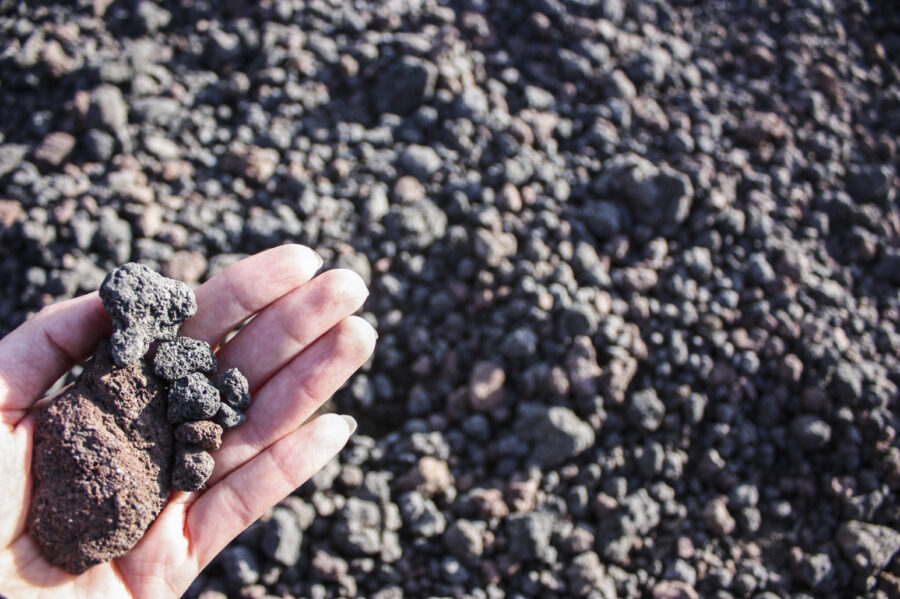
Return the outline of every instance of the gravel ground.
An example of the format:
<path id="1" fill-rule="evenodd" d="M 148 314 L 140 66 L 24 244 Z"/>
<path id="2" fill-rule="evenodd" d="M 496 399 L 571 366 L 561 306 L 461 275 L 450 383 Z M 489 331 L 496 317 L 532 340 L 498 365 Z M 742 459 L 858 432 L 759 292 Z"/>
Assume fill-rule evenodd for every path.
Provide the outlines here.
<path id="1" fill-rule="evenodd" d="M 374 359 L 334 399 L 339 410 L 357 416 L 361 429 L 337 460 L 233 542 L 192 586 L 189 597 L 453 597 L 728 598 L 893 597 L 900 595 L 900 444 L 896 436 L 900 406 L 900 212 L 898 200 L 900 117 L 900 6 L 890 0 L 709 0 L 444 0 L 92 1 L 25 3 L 0 0 L 0 279 L 0 333 L 49 302 L 94 290 L 111 267 L 131 259 L 193 284 L 245 255 L 288 241 L 310 244 L 332 265 L 358 271 L 373 288 L 365 313 L 381 333 Z"/>

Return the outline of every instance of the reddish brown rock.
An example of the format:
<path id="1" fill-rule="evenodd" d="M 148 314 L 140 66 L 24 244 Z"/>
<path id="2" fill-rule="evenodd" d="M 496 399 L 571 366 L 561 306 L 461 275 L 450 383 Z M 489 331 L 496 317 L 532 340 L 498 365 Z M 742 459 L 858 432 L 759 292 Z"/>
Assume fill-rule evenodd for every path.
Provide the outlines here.
<path id="1" fill-rule="evenodd" d="M 214 422 L 206 420 L 186 422 L 178 426 L 175 430 L 175 437 L 178 442 L 188 445 L 197 445 L 209 451 L 216 451 L 221 445 L 223 428 Z"/>
<path id="2" fill-rule="evenodd" d="M 51 563 L 77 575 L 96 564 L 110 560 L 127 552 L 137 543 L 165 505 L 170 489 L 170 470 L 174 452 L 173 433 L 167 421 L 165 383 L 153 374 L 151 367 L 143 359 L 123 368 L 112 363 L 108 341 L 103 343 L 75 383 L 52 400 L 40 414 L 35 431 L 32 468 L 34 484 L 28 527 L 45 558 Z"/>

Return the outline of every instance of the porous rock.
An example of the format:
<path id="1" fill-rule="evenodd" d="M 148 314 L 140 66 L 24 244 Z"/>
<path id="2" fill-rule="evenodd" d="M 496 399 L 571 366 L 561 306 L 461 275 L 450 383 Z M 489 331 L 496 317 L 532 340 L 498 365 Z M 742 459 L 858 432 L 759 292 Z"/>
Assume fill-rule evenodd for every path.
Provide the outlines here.
<path id="1" fill-rule="evenodd" d="M 102 342 L 97 353 L 74 384 L 55 397 L 40 414 L 35 429 L 32 469 L 34 482 L 28 528 L 48 562 L 75 574 L 125 553 L 135 545 L 165 505 L 169 492 L 170 467 L 174 451 L 172 432 L 166 420 L 165 385 L 142 360 L 122 368 L 113 364 L 108 342 Z"/>
<path id="2" fill-rule="evenodd" d="M 170 381 L 174 381 L 193 373 L 201 373 L 210 374 L 214 373 L 217 367 L 217 360 L 207 342 L 187 337 L 178 337 L 173 341 L 164 343 L 160 345 L 154 358 L 153 366 L 156 374 Z"/>
<path id="3" fill-rule="evenodd" d="M 211 455 L 201 448 L 192 446 L 178 446 L 172 476 L 172 485 L 175 491 L 195 491 L 201 488 L 212 473 L 215 463 Z"/>
<path id="4" fill-rule="evenodd" d="M 852 566 L 858 571 L 870 574 L 874 574 L 886 567 L 893 557 L 900 549 L 900 532 L 886 526 L 865 522 L 851 520 L 841 525 L 837 532 L 836 537 L 837 544 Z"/>
<path id="5" fill-rule="evenodd" d="M 189 445 L 197 445 L 209 451 L 216 451 L 221 445 L 223 429 L 219 424 L 206 420 L 181 423 L 174 431 L 175 438 L 178 442 Z"/>
<path id="6" fill-rule="evenodd" d="M 248 381 L 240 371 L 236 368 L 231 368 L 224 372 L 215 379 L 214 384 L 220 392 L 222 401 L 236 410 L 244 410 L 250 406 L 251 398 Z"/>
<path id="7" fill-rule="evenodd" d="M 134 363 L 144 355 L 153 341 L 175 339 L 180 324 L 195 314 L 197 310 L 196 300 L 191 289 L 184 283 L 166 278 L 140 264 L 128 263 L 114 270 L 108 274 L 100 288 L 100 296 L 113 322 L 114 330 L 111 340 L 113 358 L 116 364 L 122 366 Z"/>
<path id="8" fill-rule="evenodd" d="M 242 412 L 231 407 L 225 403 L 221 403 L 219 407 L 218 411 L 215 415 L 215 420 L 223 429 L 228 430 L 236 427 L 242 424 L 246 421 L 246 415 L 242 413 Z"/>
<path id="9" fill-rule="evenodd" d="M 192 373 L 172 383 L 169 392 L 168 419 L 172 424 L 186 421 L 208 419 L 216 415 L 220 408 L 221 404 L 218 391 L 201 373 Z"/>

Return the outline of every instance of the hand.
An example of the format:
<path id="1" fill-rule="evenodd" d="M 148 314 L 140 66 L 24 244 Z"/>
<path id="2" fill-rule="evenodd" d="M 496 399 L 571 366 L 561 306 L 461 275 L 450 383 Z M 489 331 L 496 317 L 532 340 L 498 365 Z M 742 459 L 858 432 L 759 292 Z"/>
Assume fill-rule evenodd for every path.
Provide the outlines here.
<path id="1" fill-rule="evenodd" d="M 203 493 L 175 493 L 140 542 L 124 556 L 74 576 L 45 562 L 25 527 L 31 492 L 31 450 L 36 418 L 33 407 L 44 392 L 71 367 L 91 355 L 98 341 L 111 333 L 111 323 L 96 292 L 48 307 L 0 341 L 0 477 L 4 487 L 0 497 L 0 593 L 15 599 L 22 597 L 179 597 L 199 572 L 230 540 L 316 472 L 343 447 L 352 431 L 351 421 L 331 413 L 302 424 L 372 354 L 376 335 L 369 323 L 352 315 L 362 304 L 368 293 L 362 280 L 349 270 L 331 270 L 313 278 L 322 261 L 312 250 L 301 246 L 281 246 L 236 263 L 196 289 L 198 313 L 181 327 L 184 335 L 208 341 L 215 348 L 233 328 L 255 314 L 255 318 L 216 351 L 221 370 L 236 366 L 248 377 L 254 398 L 246 424 L 225 434 L 221 449 L 215 453 L 216 467 Z"/>

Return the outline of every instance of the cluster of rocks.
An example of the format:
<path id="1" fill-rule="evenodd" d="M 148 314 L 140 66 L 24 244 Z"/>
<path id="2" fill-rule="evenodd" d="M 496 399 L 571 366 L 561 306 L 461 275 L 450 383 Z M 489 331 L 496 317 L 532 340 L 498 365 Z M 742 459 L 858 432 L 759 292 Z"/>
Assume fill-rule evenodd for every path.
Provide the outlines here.
<path id="1" fill-rule="evenodd" d="M 898 589 L 900 317 L 900 210 L 897 205 L 900 86 L 900 11 L 894 3 L 867 1 L 495 0 L 218 3 L 81 1 L 0 4 L 0 106 L 0 274 L 10 290 L 0 298 L 0 331 L 8 331 L 41 305 L 96 288 L 109 269 L 130 259 L 194 285 L 247 254 L 287 241 L 311 244 L 329 265 L 353 268 L 372 287 L 365 314 L 381 334 L 374 358 L 333 400 L 362 425 L 341 457 L 238 538 L 196 582 L 188 596 L 537 597 L 541 596 L 734 598 L 889 597 Z"/>
<path id="2" fill-rule="evenodd" d="M 103 340 L 74 383 L 54 398 L 38 415 L 32 462 L 34 480 L 28 526 L 46 560 L 76 574 L 96 564 L 118 557 L 134 547 L 165 505 L 171 491 L 199 491 L 214 470 L 214 458 L 208 453 L 220 447 L 223 430 L 242 424 L 251 401 L 247 379 L 235 368 L 222 372 L 212 385 L 205 376 L 217 372 L 217 359 L 206 342 L 176 335 L 181 324 L 198 311 L 193 291 L 185 283 L 166 278 L 140 264 L 128 263 L 109 273 L 100 288 L 100 297 L 114 324 L 111 338 Z M 151 364 L 143 358 L 154 343 L 161 341 Z"/>
<path id="3" fill-rule="evenodd" d="M 153 364 L 154 373 L 169 382 L 167 417 L 178 443 L 172 479 L 174 490 L 191 491 L 200 489 L 212 473 L 215 463 L 209 452 L 217 450 L 221 444 L 223 431 L 243 424 L 247 420 L 243 410 L 249 407 L 251 400 L 248 381 L 237 368 L 228 369 L 211 382 L 208 377 L 218 370 L 217 360 L 208 343 L 187 337 L 179 337 L 172 341 L 161 344 L 157 349 Z"/>

